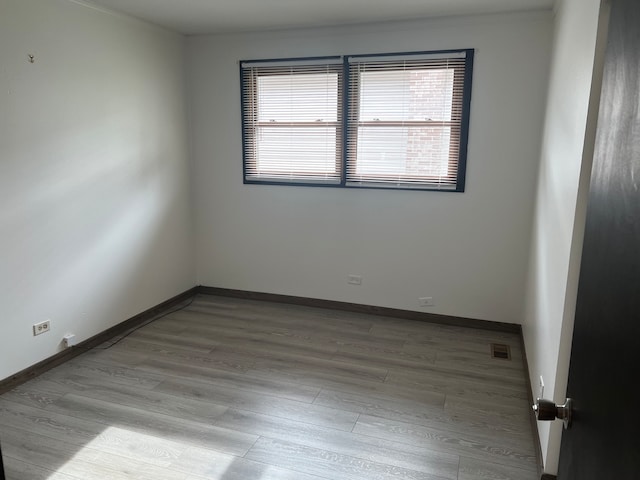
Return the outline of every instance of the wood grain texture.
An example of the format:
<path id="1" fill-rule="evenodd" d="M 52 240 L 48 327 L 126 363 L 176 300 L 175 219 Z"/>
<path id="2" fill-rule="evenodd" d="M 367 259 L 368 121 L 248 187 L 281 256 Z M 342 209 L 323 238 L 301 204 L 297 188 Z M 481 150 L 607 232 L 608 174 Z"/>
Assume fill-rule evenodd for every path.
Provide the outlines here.
<path id="1" fill-rule="evenodd" d="M 202 479 L 241 480 L 253 479 L 266 480 L 321 480 L 326 477 L 305 474 L 296 470 L 291 470 L 275 466 L 270 462 L 259 462 L 235 456 L 227 455 L 211 450 L 194 447 L 190 447 L 170 466 L 174 470 L 190 473 L 188 480 Z"/>
<path id="2" fill-rule="evenodd" d="M 61 473 L 46 469 L 30 463 L 20 461 L 9 457 L 5 459 L 4 465 L 6 477 L 7 479 L 20 478 L 29 478 L 32 480 L 75 480 L 75 478 Z"/>
<path id="3" fill-rule="evenodd" d="M 193 399 L 205 400 L 210 405 L 222 405 L 251 412 L 333 428 L 346 431 L 351 431 L 358 417 L 357 413 L 337 408 L 332 408 L 270 395 L 257 395 L 253 392 L 229 387 L 222 389 L 215 386 L 186 380 L 175 379 L 165 381 L 155 388 L 154 392 L 160 392 L 183 399 L 180 403 L 187 402 Z"/>
<path id="4" fill-rule="evenodd" d="M 460 457 L 460 467 L 458 480 L 527 480 L 538 477 L 533 477 L 530 471 L 508 466 L 472 459 L 465 457 Z"/>
<path id="5" fill-rule="evenodd" d="M 422 472 L 364 459 L 318 448 L 303 446 L 296 443 L 268 438 L 261 438 L 251 450 L 247 456 L 247 458 L 263 462 L 269 461 L 305 473 L 326 476 L 330 478 L 338 478 L 352 480 L 390 480 L 394 478 L 401 478 L 409 480 L 443 480 L 447 477 L 441 477 Z"/>
<path id="6" fill-rule="evenodd" d="M 435 451 L 426 451 L 421 448 L 370 436 L 347 433 L 327 428 L 279 419 L 275 419 L 268 416 L 233 410 L 229 410 L 219 419 L 217 423 L 231 429 L 256 432 L 262 437 L 293 442 L 297 445 L 337 452 L 369 461 L 382 462 L 395 467 L 421 471 L 428 473 L 437 472 L 438 476 L 450 477 L 455 474 L 458 461 L 457 456 Z"/>
<path id="7" fill-rule="evenodd" d="M 368 480 L 534 480 L 536 465 L 518 336 L 507 332 L 463 328 L 374 315 L 199 294 L 189 307 L 162 317 L 113 345 L 110 341 L 0 396 L 0 435 L 10 480 L 150 479 L 161 480 Z M 490 342 L 509 343 L 514 357 L 510 362 L 489 358 Z"/>
<path id="8" fill-rule="evenodd" d="M 533 446 L 527 442 L 521 442 L 501 436 L 453 432 L 370 416 L 361 415 L 353 431 L 364 435 L 413 445 L 443 452 L 460 454 L 478 459 L 490 459 L 498 463 L 516 466 L 537 472 L 537 461 Z"/>

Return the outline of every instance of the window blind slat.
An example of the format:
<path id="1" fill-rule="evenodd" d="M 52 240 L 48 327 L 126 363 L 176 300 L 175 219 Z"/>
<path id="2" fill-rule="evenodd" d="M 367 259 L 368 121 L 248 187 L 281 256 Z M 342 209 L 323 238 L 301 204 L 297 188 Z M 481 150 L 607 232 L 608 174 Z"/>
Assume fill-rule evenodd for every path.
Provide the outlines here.
<path id="1" fill-rule="evenodd" d="M 393 61 L 397 62 L 422 60 L 420 61 L 431 61 L 435 62 L 438 60 L 465 59 L 467 55 L 467 51 L 461 51 L 437 52 L 432 52 L 400 54 L 370 55 L 356 55 L 348 57 L 348 63 L 371 63 L 377 61 L 386 62 Z"/>

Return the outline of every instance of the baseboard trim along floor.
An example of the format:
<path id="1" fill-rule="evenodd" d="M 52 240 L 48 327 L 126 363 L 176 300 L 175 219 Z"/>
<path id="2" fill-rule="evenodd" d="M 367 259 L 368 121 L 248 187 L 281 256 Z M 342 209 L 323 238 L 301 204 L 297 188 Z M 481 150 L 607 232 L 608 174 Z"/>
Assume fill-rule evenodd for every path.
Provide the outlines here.
<path id="1" fill-rule="evenodd" d="M 179 304 L 188 300 L 196 295 L 199 287 L 194 287 L 173 297 L 130 318 L 70 348 L 64 350 L 33 365 L 7 378 L 0 381 L 0 394 L 4 393 L 53 368 L 95 347 L 100 344 L 139 326 Z"/>
<path id="2" fill-rule="evenodd" d="M 391 308 L 329 300 L 294 296 L 240 290 L 203 286 L 198 286 L 198 293 L 236 298 L 256 300 L 338 310 L 357 313 L 361 313 L 410 320 L 424 321 L 437 324 L 502 332 L 521 334 L 521 325 L 515 324 L 475 319 Z"/>

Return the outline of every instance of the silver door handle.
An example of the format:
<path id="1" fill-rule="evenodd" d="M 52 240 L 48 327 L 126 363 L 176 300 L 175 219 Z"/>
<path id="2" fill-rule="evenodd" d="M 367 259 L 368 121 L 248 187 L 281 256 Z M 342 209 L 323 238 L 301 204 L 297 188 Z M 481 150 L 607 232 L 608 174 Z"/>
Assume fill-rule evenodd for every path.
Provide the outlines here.
<path id="1" fill-rule="evenodd" d="M 532 407 L 538 421 L 552 421 L 556 419 L 563 420 L 565 430 L 571 427 L 572 417 L 572 399 L 568 397 L 563 405 L 556 405 L 552 400 L 542 399 L 538 398 Z"/>

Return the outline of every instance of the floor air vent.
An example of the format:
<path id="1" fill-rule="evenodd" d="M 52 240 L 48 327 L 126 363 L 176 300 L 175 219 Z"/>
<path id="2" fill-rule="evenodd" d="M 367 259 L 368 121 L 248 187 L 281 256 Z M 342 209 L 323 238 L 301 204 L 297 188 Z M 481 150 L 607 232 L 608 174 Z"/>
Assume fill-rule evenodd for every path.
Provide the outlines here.
<path id="1" fill-rule="evenodd" d="M 497 344 L 493 343 L 495 344 L 491 344 L 491 357 L 494 358 L 510 360 L 511 356 L 510 347 L 504 344 Z"/>

